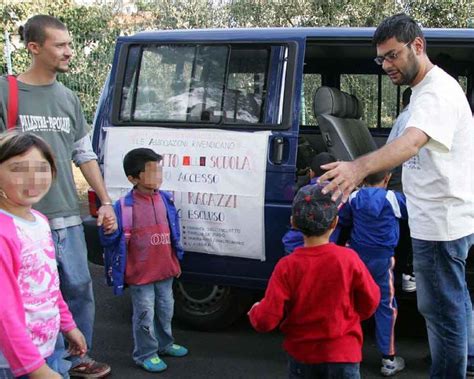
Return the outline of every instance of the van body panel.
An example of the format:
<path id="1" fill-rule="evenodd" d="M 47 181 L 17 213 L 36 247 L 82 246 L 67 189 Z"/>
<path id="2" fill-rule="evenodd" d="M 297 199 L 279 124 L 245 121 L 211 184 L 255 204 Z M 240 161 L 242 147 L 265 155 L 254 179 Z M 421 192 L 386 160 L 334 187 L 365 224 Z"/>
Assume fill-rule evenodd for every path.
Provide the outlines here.
<path id="1" fill-rule="evenodd" d="M 219 129 L 237 132 L 270 131 L 266 164 L 264 212 L 265 247 L 265 261 L 259 260 L 188 251 L 182 261 L 183 281 L 258 290 L 264 289 L 276 263 L 284 254 L 281 238 L 288 229 L 292 200 L 295 194 L 297 178 L 308 165 L 302 163 L 304 147 L 310 155 L 326 150 L 331 142 L 322 134 L 313 111 L 313 98 L 316 89 L 321 86 L 336 87 L 357 97 L 363 110 L 362 116 L 377 146 L 383 146 L 390 131 L 390 126 L 400 111 L 400 98 L 402 89 L 390 83 L 382 69 L 373 62 L 376 52 L 371 39 L 376 28 L 283 28 L 184 30 L 142 32 L 135 35 L 118 38 L 112 66 L 97 108 L 92 142 L 102 168 L 104 164 L 105 127 L 154 127 L 178 129 Z M 123 106 L 130 96 L 136 101 L 140 68 L 144 51 L 153 53 L 169 47 L 180 53 L 185 48 L 194 53 L 193 70 L 197 67 L 196 61 L 202 58 L 201 51 L 226 51 L 225 76 L 220 113 L 214 110 L 210 119 L 203 119 L 204 112 L 191 121 L 149 120 L 134 119 L 135 108 L 132 103 L 129 118 L 122 115 Z M 442 65 L 459 79 L 468 96 L 474 99 L 474 29 L 424 29 L 428 54 L 436 64 Z M 237 104 L 234 110 L 234 120 L 226 118 L 226 92 L 235 93 L 235 104 L 243 91 L 229 88 L 229 73 L 245 72 L 245 58 L 232 67 L 233 54 L 251 54 L 252 50 L 264 52 L 268 63 L 264 73 L 266 81 L 256 74 L 249 77 L 255 87 L 247 86 L 262 99 L 260 119 L 252 122 L 237 122 Z M 100 250 L 95 237 L 94 219 L 88 218 L 85 223 L 90 254 L 95 255 L 94 261 L 99 261 Z M 410 247 L 399 246 L 397 254 Z M 474 275 L 468 264 L 468 277 Z M 185 114 L 191 113 L 189 105 Z M 123 95 L 127 89 L 130 95 Z"/>

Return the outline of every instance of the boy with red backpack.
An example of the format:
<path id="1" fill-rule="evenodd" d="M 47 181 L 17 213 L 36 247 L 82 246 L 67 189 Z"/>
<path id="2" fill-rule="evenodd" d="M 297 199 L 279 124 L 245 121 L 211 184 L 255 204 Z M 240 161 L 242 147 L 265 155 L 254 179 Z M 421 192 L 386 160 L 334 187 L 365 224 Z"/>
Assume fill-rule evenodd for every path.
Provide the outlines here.
<path id="1" fill-rule="evenodd" d="M 114 207 L 118 221 L 118 230 L 112 234 L 106 234 L 100 229 L 101 242 L 104 247 L 105 268 L 108 284 L 114 287 L 114 294 L 121 295 L 126 284 L 130 287 L 133 309 L 132 319 L 134 343 L 133 359 L 135 363 L 150 372 L 162 372 L 168 367 L 159 356 L 164 355 L 179 357 L 185 356 L 188 352 L 187 348 L 175 344 L 171 329 L 174 303 L 172 288 L 173 279 L 181 274 L 179 260 L 184 255 L 180 240 L 180 232 L 178 215 L 170 194 L 159 190 L 162 183 L 162 156 L 147 148 L 139 148 L 129 151 L 124 158 L 123 167 L 128 179 L 133 185 L 133 189 L 115 203 Z"/>

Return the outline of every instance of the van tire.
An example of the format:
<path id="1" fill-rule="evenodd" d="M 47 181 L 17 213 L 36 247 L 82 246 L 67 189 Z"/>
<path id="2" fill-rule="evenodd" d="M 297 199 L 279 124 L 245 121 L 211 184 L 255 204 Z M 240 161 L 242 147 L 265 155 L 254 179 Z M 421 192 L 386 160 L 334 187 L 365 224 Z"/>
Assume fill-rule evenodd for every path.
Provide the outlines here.
<path id="1" fill-rule="evenodd" d="M 174 293 L 175 303 L 174 312 L 176 319 L 188 325 L 194 329 L 208 331 L 223 329 L 228 327 L 240 318 L 250 307 L 253 296 L 231 287 L 217 285 L 186 282 L 175 280 L 174 289 Z"/>

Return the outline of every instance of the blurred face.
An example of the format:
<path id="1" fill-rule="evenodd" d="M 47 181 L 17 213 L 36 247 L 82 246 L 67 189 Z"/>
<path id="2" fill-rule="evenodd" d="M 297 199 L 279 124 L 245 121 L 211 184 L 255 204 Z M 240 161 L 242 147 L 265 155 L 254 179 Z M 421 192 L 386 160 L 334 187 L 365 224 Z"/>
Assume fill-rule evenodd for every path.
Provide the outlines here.
<path id="1" fill-rule="evenodd" d="M 42 45 L 35 42 L 29 42 L 28 47 L 34 56 L 35 64 L 39 64 L 43 67 L 55 73 L 64 73 L 69 71 L 69 64 L 73 54 L 72 49 L 72 40 L 67 30 L 56 29 L 52 28 L 45 28 L 46 35 L 46 39 Z"/>
<path id="2" fill-rule="evenodd" d="M 420 69 L 420 66 L 417 55 L 419 50 L 419 42 L 423 40 L 418 38 L 410 43 L 399 42 L 395 37 L 393 37 L 377 45 L 377 60 L 382 61 L 382 68 L 387 73 L 393 84 L 398 85 L 411 85 L 414 81 Z"/>
<path id="3" fill-rule="evenodd" d="M 163 176 L 162 175 L 162 169 L 161 162 L 156 162 L 150 161 L 145 164 L 145 171 L 141 172 L 138 179 L 136 177 L 132 183 L 136 184 L 137 189 L 143 192 L 152 192 L 157 189 L 159 189 L 162 183 Z"/>
<path id="4" fill-rule="evenodd" d="M 50 164 L 35 146 L 22 155 L 16 156 L 0 164 L 0 202 L 7 202 L 10 207 L 29 207 L 39 201 L 48 191 L 51 185 L 52 180 L 52 176 Z"/>

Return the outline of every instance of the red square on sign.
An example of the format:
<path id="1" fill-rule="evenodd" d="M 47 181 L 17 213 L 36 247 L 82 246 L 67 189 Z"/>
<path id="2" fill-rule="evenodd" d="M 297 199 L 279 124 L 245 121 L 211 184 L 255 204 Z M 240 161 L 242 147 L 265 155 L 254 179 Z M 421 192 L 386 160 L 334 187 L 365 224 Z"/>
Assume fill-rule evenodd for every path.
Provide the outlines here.
<path id="1" fill-rule="evenodd" d="M 190 166 L 190 156 L 183 156 L 183 166 Z"/>
<path id="2" fill-rule="evenodd" d="M 206 158 L 205 156 L 201 156 L 200 159 L 200 166 L 206 166 Z"/>

